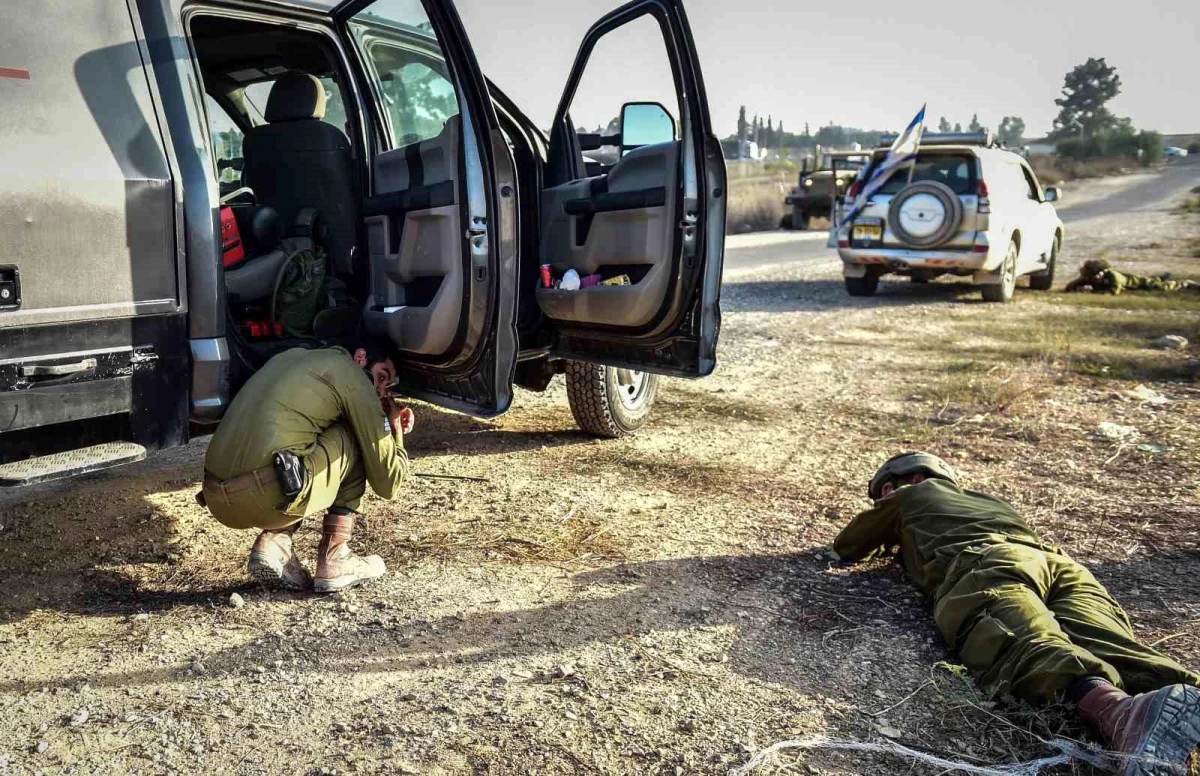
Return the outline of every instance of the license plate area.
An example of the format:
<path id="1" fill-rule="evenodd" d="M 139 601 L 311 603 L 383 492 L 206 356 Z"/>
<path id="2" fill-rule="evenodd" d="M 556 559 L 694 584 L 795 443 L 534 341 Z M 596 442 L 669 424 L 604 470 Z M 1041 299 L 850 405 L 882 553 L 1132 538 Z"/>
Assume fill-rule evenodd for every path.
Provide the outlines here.
<path id="1" fill-rule="evenodd" d="M 884 229 L 884 221 L 880 218 L 859 218 L 852 224 L 851 233 L 851 248 L 876 248 L 881 247 Z"/>

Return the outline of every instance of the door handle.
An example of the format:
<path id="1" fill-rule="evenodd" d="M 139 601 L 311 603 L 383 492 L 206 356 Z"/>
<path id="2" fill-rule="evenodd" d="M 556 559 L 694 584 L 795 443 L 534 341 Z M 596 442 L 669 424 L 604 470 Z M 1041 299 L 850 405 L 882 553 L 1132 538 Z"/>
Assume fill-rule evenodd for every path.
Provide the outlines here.
<path id="1" fill-rule="evenodd" d="M 51 377 L 61 377 L 95 370 L 97 366 L 97 359 L 89 358 L 74 363 L 53 365 L 27 365 L 21 367 L 21 375 L 26 378 Z"/>

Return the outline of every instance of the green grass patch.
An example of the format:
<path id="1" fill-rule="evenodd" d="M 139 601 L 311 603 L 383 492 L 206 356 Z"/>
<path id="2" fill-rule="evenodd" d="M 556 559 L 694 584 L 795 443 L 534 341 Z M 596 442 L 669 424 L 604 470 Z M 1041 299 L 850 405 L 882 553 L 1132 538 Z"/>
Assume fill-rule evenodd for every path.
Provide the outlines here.
<path id="1" fill-rule="evenodd" d="M 1068 294 L 1053 298 L 1051 303 L 1055 306 L 1131 312 L 1178 312 L 1182 321 L 1188 314 L 1200 312 L 1200 292 L 1193 290 L 1183 290 L 1176 292 L 1165 293 L 1145 292 L 1128 292 L 1118 295 L 1082 293 Z M 1200 238 L 1195 241 L 1196 250 L 1200 250 Z"/>
<path id="2" fill-rule="evenodd" d="M 1196 344 L 1200 339 L 1200 293 L 1185 291 L 1174 294 L 1125 294 L 1118 297 L 1099 295 L 1063 296 L 1036 313 L 966 324 L 960 329 L 967 337 L 958 339 L 958 346 L 978 357 L 1006 361 L 1016 359 L 1052 372 L 1070 372 L 1082 375 L 1144 381 L 1193 380 L 1197 378 L 1197 365 L 1177 352 L 1153 349 L 1153 342 L 1166 334 L 1179 334 Z"/>

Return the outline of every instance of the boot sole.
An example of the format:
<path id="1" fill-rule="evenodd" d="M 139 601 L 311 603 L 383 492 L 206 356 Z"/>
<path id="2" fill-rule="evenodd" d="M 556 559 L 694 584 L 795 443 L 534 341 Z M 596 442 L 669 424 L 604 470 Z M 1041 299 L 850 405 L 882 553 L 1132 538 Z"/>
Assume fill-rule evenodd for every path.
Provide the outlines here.
<path id="1" fill-rule="evenodd" d="M 314 592 L 323 593 L 329 593 L 336 592 L 375 581 L 383 576 L 382 574 L 375 577 L 357 577 L 326 579 L 315 579 L 313 585 Z"/>
<path id="2" fill-rule="evenodd" d="M 307 588 L 307 580 L 296 580 L 285 575 L 283 564 L 276 563 L 260 553 L 252 553 L 249 560 L 248 569 L 250 576 L 257 581 L 265 585 L 293 590 L 303 590 Z"/>
<path id="3" fill-rule="evenodd" d="M 1200 743 L 1200 689 L 1186 685 L 1177 685 L 1150 710 L 1149 719 L 1153 720 L 1143 746 L 1137 751 L 1130 754 L 1131 758 L 1121 771 L 1122 776 L 1187 776 L 1189 756 Z"/>

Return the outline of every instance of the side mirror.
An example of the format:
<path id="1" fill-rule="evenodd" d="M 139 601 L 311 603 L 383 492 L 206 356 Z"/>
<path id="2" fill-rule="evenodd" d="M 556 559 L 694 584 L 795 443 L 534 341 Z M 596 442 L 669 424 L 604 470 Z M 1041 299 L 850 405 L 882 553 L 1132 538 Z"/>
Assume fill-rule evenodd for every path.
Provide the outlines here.
<path id="1" fill-rule="evenodd" d="M 1045 201 L 1050 202 L 1056 202 L 1061 200 L 1062 194 L 1061 190 L 1055 186 L 1050 186 L 1045 189 L 1044 196 Z"/>
<path id="2" fill-rule="evenodd" d="M 676 137 L 676 125 L 674 119 L 664 106 L 655 102 L 633 102 L 622 105 L 621 112 L 620 148 L 622 157 L 627 151 L 644 146 L 674 141 Z"/>

